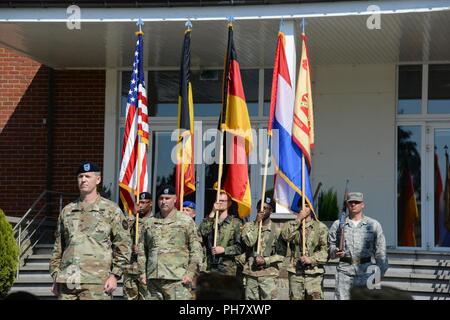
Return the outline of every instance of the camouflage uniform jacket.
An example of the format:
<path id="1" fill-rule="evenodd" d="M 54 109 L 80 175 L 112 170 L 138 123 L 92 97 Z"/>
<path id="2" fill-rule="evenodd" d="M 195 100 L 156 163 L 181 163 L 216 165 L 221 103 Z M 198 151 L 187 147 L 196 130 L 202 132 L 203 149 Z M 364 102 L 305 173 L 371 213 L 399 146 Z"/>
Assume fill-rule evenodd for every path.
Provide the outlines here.
<path id="1" fill-rule="evenodd" d="M 328 259 L 328 248 L 327 244 L 328 228 L 321 221 L 311 220 L 306 223 L 305 227 L 306 247 L 306 255 L 312 259 L 312 263 L 308 268 L 304 269 L 304 274 L 323 274 L 325 271 L 324 266 Z M 281 233 L 283 239 L 290 244 L 291 252 L 290 261 L 286 271 L 293 273 L 297 273 L 301 270 L 299 260 L 301 256 L 302 246 L 300 239 L 302 232 L 302 225 L 296 220 L 285 223 Z"/>
<path id="2" fill-rule="evenodd" d="M 110 273 L 121 276 L 124 268 L 129 262 L 131 254 L 131 238 L 129 233 L 127 219 L 117 205 L 111 201 L 99 196 L 95 202 L 83 208 L 79 199 L 65 206 L 58 218 L 53 254 L 50 264 L 50 272 L 54 280 L 59 283 L 66 283 L 73 282 L 91 284 L 100 284 L 105 282 Z"/>
<path id="3" fill-rule="evenodd" d="M 345 258 L 349 258 L 355 260 L 363 258 L 375 258 L 376 263 L 380 269 L 382 276 L 387 271 L 388 265 L 386 253 L 386 243 L 382 228 L 379 222 L 367 216 L 364 216 L 356 228 L 347 216 L 344 228 L 344 244 Z M 328 241 L 329 245 L 330 259 L 336 259 L 335 250 L 339 245 L 340 234 L 339 223 L 337 219 L 330 228 Z M 342 271 L 350 275 L 355 275 L 361 273 L 365 273 L 367 268 L 372 263 L 368 262 L 363 264 L 350 264 L 346 262 L 340 262 L 337 270 Z"/>
<path id="4" fill-rule="evenodd" d="M 223 267 L 231 272 L 236 266 L 235 257 L 243 253 L 243 249 L 241 241 L 241 233 L 242 221 L 239 219 L 229 215 L 223 221 L 218 223 L 218 231 L 217 246 L 222 246 L 225 250 L 223 254 L 216 256 L 220 264 L 219 268 Z M 213 244 L 214 228 L 214 219 L 205 218 L 199 226 L 199 231 L 204 240 L 207 248 L 206 252 L 207 254 L 207 269 L 210 270 L 213 261 L 213 257 L 209 247 Z"/>
<path id="5" fill-rule="evenodd" d="M 130 276 L 137 276 L 140 274 L 137 259 L 139 254 L 135 254 L 132 252 L 129 266 L 123 271 L 126 273 Z M 129 219 L 129 226 L 132 243 L 133 245 L 135 244 L 136 234 L 136 223 L 135 216 L 130 216 Z M 142 241 L 144 227 L 145 223 L 150 217 L 150 215 L 147 216 L 139 218 L 139 223 L 138 227 L 139 231 L 139 237 L 138 242 Z"/>
<path id="6" fill-rule="evenodd" d="M 136 221 L 134 216 L 129 217 L 130 234 L 132 238 L 132 243 L 135 244 L 136 234 Z M 141 241 L 143 233 L 145 222 L 152 216 L 150 215 L 147 216 L 139 218 L 139 223 L 138 227 L 139 231 L 139 241 Z"/>
<path id="7" fill-rule="evenodd" d="M 138 259 L 139 269 L 142 274 L 146 274 L 147 279 L 181 280 L 186 275 L 192 278 L 198 273 L 202 259 L 202 250 L 195 223 L 190 217 L 179 211 L 174 210 L 164 219 L 160 213 L 150 217 L 145 223 L 142 237 L 142 241 L 139 241 L 139 254 Z"/>
<path id="8" fill-rule="evenodd" d="M 241 233 L 243 242 L 247 246 L 246 253 L 246 261 L 243 272 L 244 274 L 255 277 L 268 276 L 279 276 L 279 263 L 282 263 L 286 254 L 286 242 L 281 237 L 281 228 L 276 226 L 270 219 L 267 224 L 263 224 L 261 230 L 261 255 L 264 257 L 265 263 L 261 270 L 254 267 L 254 256 L 256 255 L 258 235 L 259 223 L 253 222 L 249 222 L 244 225 Z"/>

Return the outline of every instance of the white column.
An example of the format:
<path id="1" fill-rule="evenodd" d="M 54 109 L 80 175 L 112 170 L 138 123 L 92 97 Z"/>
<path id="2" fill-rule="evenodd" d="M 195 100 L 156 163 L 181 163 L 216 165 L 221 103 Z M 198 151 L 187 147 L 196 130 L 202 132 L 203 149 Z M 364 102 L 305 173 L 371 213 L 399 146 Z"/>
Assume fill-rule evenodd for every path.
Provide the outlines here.
<path id="1" fill-rule="evenodd" d="M 103 185 L 111 188 L 112 201 L 118 201 L 118 169 L 117 161 L 118 149 L 117 142 L 118 138 L 119 112 L 118 103 L 119 81 L 118 83 L 119 75 L 117 69 L 107 69 L 105 76 L 105 111 L 104 134 L 103 170 Z"/>

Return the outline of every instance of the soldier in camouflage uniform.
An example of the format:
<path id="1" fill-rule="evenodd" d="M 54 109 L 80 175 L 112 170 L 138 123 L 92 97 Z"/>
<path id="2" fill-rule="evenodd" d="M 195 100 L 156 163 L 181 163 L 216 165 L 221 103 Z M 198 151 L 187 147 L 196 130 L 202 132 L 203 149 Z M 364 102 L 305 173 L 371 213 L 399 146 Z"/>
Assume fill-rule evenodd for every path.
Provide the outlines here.
<path id="1" fill-rule="evenodd" d="M 272 199 L 267 197 L 264 202 L 264 212 L 258 212 L 255 222 L 249 222 L 245 224 L 242 230 L 242 239 L 246 247 L 245 253 L 246 261 L 243 272 L 245 276 L 245 298 L 248 300 L 273 300 L 277 298 L 278 293 L 276 279 L 279 275 L 279 264 L 283 262 L 284 256 L 286 256 L 286 242 L 280 237 L 281 230 L 276 224 L 271 221 L 270 216 L 274 209 L 274 203 Z M 257 253 L 259 225 L 262 220 L 261 237 L 261 250 L 260 254 Z M 257 203 L 257 208 L 260 209 L 261 204 L 261 200 Z"/>
<path id="2" fill-rule="evenodd" d="M 363 199 L 363 194 L 359 192 L 353 192 L 348 194 L 347 203 L 349 214 L 342 225 L 344 232 L 344 247 L 342 251 L 339 250 L 339 243 L 341 235 L 341 230 L 339 220 L 335 221 L 330 229 L 328 241 L 329 245 L 330 259 L 340 258 L 339 264 L 337 268 L 335 292 L 335 299 L 340 300 L 346 300 L 350 299 L 350 290 L 352 286 L 366 286 L 370 287 L 369 278 L 373 273 L 372 268 L 368 269 L 372 264 L 372 257 L 374 258 L 382 277 L 388 268 L 388 264 L 386 254 L 386 244 L 384 235 L 380 223 L 376 220 L 363 215 L 364 204 Z"/>
<path id="3" fill-rule="evenodd" d="M 131 240 L 128 228 L 128 221 L 118 206 L 114 203 L 100 196 L 97 192 L 97 187 L 101 182 L 100 168 L 96 165 L 88 162 L 81 165 L 77 173 L 78 185 L 80 192 L 80 198 L 64 207 L 58 218 L 53 254 L 50 263 L 50 273 L 54 280 L 52 291 L 60 299 L 66 300 L 85 299 L 112 299 L 112 292 L 117 288 L 117 281 L 122 275 L 122 270 L 129 262 L 131 251 Z"/>
<path id="4" fill-rule="evenodd" d="M 135 242 L 136 238 L 136 221 L 134 216 L 129 216 L 130 226 L 130 232 L 133 244 L 132 249 L 131 262 L 128 268 L 124 269 L 124 276 L 123 289 L 124 297 L 129 300 L 145 300 L 149 298 L 147 286 L 141 281 L 139 271 L 137 260 L 138 252 L 138 246 Z M 143 226 L 148 219 L 152 214 L 152 197 L 150 193 L 146 192 L 142 192 L 139 196 L 139 205 L 138 209 L 139 213 L 139 220 L 138 224 L 139 234 L 139 242 L 142 238 Z"/>
<path id="5" fill-rule="evenodd" d="M 157 199 L 160 211 L 145 222 L 142 241 L 139 242 L 139 253 L 138 260 L 142 281 L 147 283 L 151 300 L 188 300 L 193 298 L 190 289 L 193 277 L 198 274 L 200 264 L 202 260 L 202 249 L 194 221 L 189 217 L 175 208 L 176 196 L 175 188 L 171 186 L 165 186 L 158 193 Z"/>
<path id="6" fill-rule="evenodd" d="M 305 208 L 298 213 L 295 220 L 287 222 L 284 226 L 281 233 L 284 240 L 289 243 L 291 251 L 291 255 L 289 264 L 287 268 L 289 285 L 289 296 L 291 300 L 321 300 L 324 298 L 323 291 L 324 266 L 328 259 L 328 252 L 327 242 L 328 230 L 325 224 L 311 217 L 311 210 L 307 204 Z M 302 224 L 305 223 L 306 252 L 303 255 Z"/>
<path id="7" fill-rule="evenodd" d="M 196 205 L 194 202 L 190 201 L 184 201 L 183 204 L 183 211 L 186 215 L 190 216 L 195 222 L 196 212 Z"/>
<path id="8" fill-rule="evenodd" d="M 206 271 L 216 272 L 239 277 L 237 266 L 235 259 L 238 255 L 242 254 L 243 250 L 241 240 L 241 231 L 242 221 L 239 219 L 229 214 L 229 210 L 232 204 L 232 200 L 225 192 L 221 192 L 219 198 L 219 202 L 214 203 L 214 207 L 209 216 L 205 218 L 199 226 L 199 230 L 207 249 L 207 264 Z M 217 209 L 219 216 L 217 242 L 217 246 L 213 248 L 214 242 L 214 234 L 215 212 Z"/>

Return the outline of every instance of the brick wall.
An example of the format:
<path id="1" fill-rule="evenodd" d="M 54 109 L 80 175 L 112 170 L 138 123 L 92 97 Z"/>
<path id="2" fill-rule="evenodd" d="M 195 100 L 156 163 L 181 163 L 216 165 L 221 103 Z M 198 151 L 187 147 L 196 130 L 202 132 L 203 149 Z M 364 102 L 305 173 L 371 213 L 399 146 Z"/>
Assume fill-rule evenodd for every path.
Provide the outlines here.
<path id="1" fill-rule="evenodd" d="M 47 118 L 49 69 L 33 60 L 18 55 L 0 47 L 0 207 L 9 215 L 21 216 L 27 210 L 42 191 L 46 189 L 47 175 L 47 127 L 42 120 Z M 54 70 L 54 121 L 52 163 L 53 191 L 77 192 L 75 171 L 80 162 L 86 159 L 94 161 L 101 165 L 103 160 L 104 108 L 105 71 L 85 70 L 66 71 Z"/>
<path id="2" fill-rule="evenodd" d="M 17 215 L 24 212 L 45 187 L 46 181 L 46 128 L 43 122 L 47 112 L 48 82 L 48 69 L 40 64 L 28 58 L 23 57 L 0 47 L 0 206 L 7 215 Z"/>
<path id="3" fill-rule="evenodd" d="M 84 71 L 59 71 L 55 73 L 55 103 L 57 107 L 55 120 L 53 161 L 54 165 L 54 182 L 55 190 L 67 192 L 77 192 L 76 178 L 75 174 L 76 170 L 82 161 L 89 160 L 103 166 L 104 121 L 105 71 L 82 70 Z"/>

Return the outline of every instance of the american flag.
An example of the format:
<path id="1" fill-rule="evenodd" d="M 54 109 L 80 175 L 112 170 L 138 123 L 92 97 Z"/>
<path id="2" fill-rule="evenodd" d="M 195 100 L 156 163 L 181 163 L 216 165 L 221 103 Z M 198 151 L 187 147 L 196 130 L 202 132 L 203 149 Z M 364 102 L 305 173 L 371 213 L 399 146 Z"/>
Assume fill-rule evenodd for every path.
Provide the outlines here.
<path id="1" fill-rule="evenodd" d="M 119 181 L 120 191 L 120 197 L 126 211 L 129 215 L 134 211 L 135 199 L 137 195 L 142 192 L 148 191 L 148 183 L 147 156 L 149 139 L 148 111 L 143 66 L 143 32 L 137 32 L 137 37 L 136 48 L 134 54 L 134 59 L 133 68 L 127 102 L 126 115 L 126 121 L 122 149 L 122 158 Z"/>

